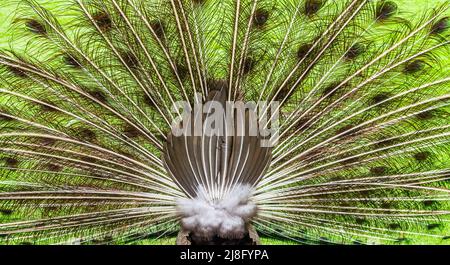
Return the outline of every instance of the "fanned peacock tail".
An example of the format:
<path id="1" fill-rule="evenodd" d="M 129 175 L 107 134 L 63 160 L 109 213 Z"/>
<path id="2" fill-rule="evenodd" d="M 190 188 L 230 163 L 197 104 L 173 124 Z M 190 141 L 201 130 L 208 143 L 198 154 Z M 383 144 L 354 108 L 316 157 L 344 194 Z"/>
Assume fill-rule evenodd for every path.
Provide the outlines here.
<path id="1" fill-rule="evenodd" d="M 450 132 L 449 4 L 436 4 L 407 20 L 398 1 L 338 0 L 65 0 L 54 1 L 20 0 L 15 9 L 8 48 L 0 50 L 0 242 L 10 244 L 29 242 L 42 244 L 79 242 L 84 243 L 126 242 L 156 234 L 162 236 L 178 231 L 181 223 L 188 228 L 185 209 L 180 211 L 180 202 L 222 200 L 228 197 L 242 199 L 249 211 L 239 222 L 250 222 L 261 235 L 278 236 L 304 243 L 356 243 L 445 242 L 449 226 Z M 208 138 L 206 147 L 193 138 L 176 138 L 169 133 L 178 115 L 171 107 L 177 102 L 202 103 L 213 98 L 231 101 L 278 102 L 280 131 L 277 144 L 270 149 L 259 147 L 260 138 L 235 138 L 224 149 L 220 149 L 226 138 Z M 192 204 L 187 209 L 197 211 Z"/>

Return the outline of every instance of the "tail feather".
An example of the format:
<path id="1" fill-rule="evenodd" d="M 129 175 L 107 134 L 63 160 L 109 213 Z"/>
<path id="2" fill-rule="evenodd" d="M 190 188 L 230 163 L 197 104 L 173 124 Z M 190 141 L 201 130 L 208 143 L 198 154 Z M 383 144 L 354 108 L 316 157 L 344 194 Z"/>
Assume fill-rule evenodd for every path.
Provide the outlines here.
<path id="1" fill-rule="evenodd" d="M 171 109 L 175 102 L 186 101 L 190 104 L 209 101 L 214 91 L 224 91 L 229 101 L 279 101 L 280 129 L 277 145 L 269 153 L 255 147 L 259 141 L 234 139 L 235 146 L 249 144 L 229 156 L 230 168 L 242 173 L 224 176 L 228 188 L 246 179 L 255 189 L 251 199 L 258 206 L 258 215 L 251 220 L 259 232 L 306 243 L 397 243 L 420 242 L 426 238 L 440 242 L 447 239 L 449 208 L 450 72 L 448 64 L 450 38 L 449 3 L 438 4 L 411 19 L 403 11 L 402 1 L 332 0 L 194 0 L 149 1 L 131 0 L 70 0 L 46 4 L 36 0 L 19 0 L 12 22 L 10 48 L 0 49 L 0 243 L 57 243 L 80 240 L 89 243 L 127 242 L 131 238 L 176 231 L 180 217 L 176 207 L 178 199 L 195 196 L 199 184 L 214 192 L 207 173 L 220 171 L 217 163 L 203 163 L 206 151 L 210 161 L 221 158 L 212 145 L 167 150 L 167 146 L 180 144 L 168 133 L 179 114 Z M 240 157 L 249 157 L 255 155 L 251 168 Z M 193 157 L 195 168 L 185 159 L 192 153 L 203 155 Z"/>

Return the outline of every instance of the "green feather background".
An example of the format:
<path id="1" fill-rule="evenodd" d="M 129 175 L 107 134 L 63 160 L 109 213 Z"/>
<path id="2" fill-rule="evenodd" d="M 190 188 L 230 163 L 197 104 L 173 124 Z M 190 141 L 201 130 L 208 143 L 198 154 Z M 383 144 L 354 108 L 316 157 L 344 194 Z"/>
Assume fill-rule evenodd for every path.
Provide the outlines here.
<path id="1" fill-rule="evenodd" d="M 307 115 L 288 125 L 282 138 L 288 148 L 275 150 L 273 173 L 282 180 L 278 192 L 264 193 L 264 185 L 257 192 L 257 199 L 273 201 L 261 204 L 263 218 L 275 212 L 276 218 L 254 221 L 264 244 L 450 244 L 449 202 L 450 174 L 450 100 L 450 59 L 449 32 L 441 30 L 449 21 L 440 19 L 450 16 L 448 1 L 395 0 L 398 10 L 382 13 L 386 18 L 373 18 L 382 1 L 369 2 L 340 32 L 336 29 L 324 35 L 326 40 L 336 34 L 323 56 L 314 49 L 305 57 L 314 42 L 352 1 L 329 1 L 317 14 L 300 11 L 280 55 L 280 62 L 273 61 L 297 4 L 304 1 L 293 0 L 259 1 L 246 55 L 231 71 L 237 85 L 234 96 L 248 100 L 274 99 L 283 101 L 283 119 L 296 110 Z M 68 1 L 29 1 L 0 3 L 0 56 L 1 111 L 51 128 L 55 132 L 62 132 L 76 142 L 62 142 L 40 136 L 45 131 L 34 124 L 13 124 L 8 115 L 1 115 L 2 132 L 15 134 L 2 141 L 0 189 L 5 192 L 34 190 L 26 182 L 21 189 L 21 169 L 32 169 L 30 179 L 42 185 L 99 188 L 105 191 L 119 189 L 123 194 L 110 194 L 111 202 L 118 197 L 127 211 L 134 206 L 145 207 L 147 198 L 129 204 L 122 198 L 133 195 L 152 183 L 145 179 L 136 180 L 136 186 L 129 186 L 111 179 L 113 173 L 125 176 L 122 180 L 130 181 L 156 168 L 164 133 L 168 131 L 170 101 L 193 98 L 192 79 L 200 91 L 216 85 L 213 81 L 230 79 L 230 45 L 233 41 L 235 1 L 183 1 L 202 27 L 205 42 L 201 66 L 208 70 L 208 80 L 196 83 L 199 74 L 194 63 L 188 65 L 185 60 L 198 58 L 189 50 L 186 58 L 177 34 L 176 21 L 165 1 L 146 1 L 146 6 L 134 7 L 149 13 L 139 14 L 123 0 L 117 2 L 128 19 L 110 18 L 98 10 L 118 13 L 112 1 L 103 6 L 97 1 L 83 1 L 86 5 L 77 6 Z M 117 223 L 108 224 L 108 215 L 95 220 L 105 220 L 105 226 L 83 229 L 72 226 L 62 234 L 64 239 L 87 238 L 85 244 L 174 244 L 179 224 L 173 222 L 175 213 L 162 204 L 152 217 L 138 210 L 128 212 L 136 217 L 132 221 L 144 223 L 149 218 L 162 220 L 128 234 L 121 230 L 110 234 L 104 232 L 122 224 L 121 211 L 117 212 Z M 49 199 L 17 203 L 13 199 L 0 203 L 0 224 L 22 220 L 30 220 L 116 209 L 116 204 L 84 205 L 82 196 L 75 204 L 60 207 Z M 36 223 L 22 230 L 18 239 L 3 235 L 0 242 L 7 244 L 40 244 L 59 243 L 58 233 L 37 232 L 29 236 L 27 230 L 42 224 Z M 363 66 L 412 33 L 412 37 L 367 69 Z M 39 157 L 35 152 L 57 148 L 52 155 L 67 156 L 74 160 L 54 164 L 56 157 Z M 242 15 L 236 19 L 240 25 L 246 25 L 253 1 L 243 1 Z M 411 209 L 425 213 L 442 211 L 441 215 L 416 218 L 402 217 L 402 213 L 412 213 Z M 336 195 L 320 184 L 329 182 L 347 190 L 347 196 Z M 396 65 L 356 91 L 350 91 L 389 65 Z M 378 179 L 379 189 L 366 189 L 364 177 Z M 163 50 L 158 48 L 158 40 L 171 53 L 174 65 L 167 64 Z M 22 159 L 9 155 L 7 151 L 20 147 L 27 151 Z M 120 114 L 140 123 L 132 127 L 115 113 L 118 109 L 128 109 Z M 298 185 L 311 190 L 308 196 L 283 192 L 295 190 Z M 128 146 L 107 132 L 116 130 L 127 137 Z M 425 190 L 403 188 L 412 181 L 420 181 Z M 76 139 L 103 147 L 93 151 L 79 144 Z M 124 41 L 134 38 L 134 34 L 145 37 L 145 43 Z M 295 172 L 287 172 L 293 161 L 301 161 Z M 96 176 L 88 181 L 72 174 L 92 174 Z M 320 118 L 318 124 L 304 128 L 315 115 Z M 83 117 L 105 127 L 97 127 L 74 117 Z M 303 142 L 303 149 L 288 153 L 289 148 Z M 238 42 L 245 43 L 245 30 L 237 34 Z M 332 127 L 315 137 L 313 133 L 321 131 L 320 124 Z M 379 211 L 386 213 L 383 217 L 372 218 L 371 214 Z M 95 172 L 86 170 L 93 164 L 102 166 Z M 315 209 L 314 213 L 297 213 L 298 209 Z M 13 65 L 27 63 L 27 72 Z M 305 173 L 301 182 L 288 181 Z M 146 59 L 151 54 L 158 63 L 154 65 Z M 73 166 L 78 161 L 85 163 L 86 169 Z M 282 82 L 292 69 L 293 79 Z M 318 107 L 307 113 L 307 107 L 316 103 Z M 323 209 L 339 211 L 334 214 L 324 214 Z M 268 72 L 272 63 L 277 66 L 273 72 Z M 155 73 L 154 68 L 159 70 L 163 80 Z M 143 92 L 146 87 L 154 88 L 148 93 Z M 244 52 L 239 46 L 237 58 Z M 82 59 L 78 51 L 89 55 Z M 87 73 L 80 65 L 89 65 Z M 47 224 L 58 226 L 61 220 Z M 152 18 L 143 22 L 139 16 Z M 352 81 L 340 86 L 350 76 Z M 277 92 L 271 87 L 285 87 Z M 390 118 L 400 120 L 391 125 Z M 434 21 L 421 28 L 432 17 Z M 106 85 L 113 94 L 101 88 Z M 21 133 L 34 133 L 32 138 Z M 151 28 L 153 37 L 145 31 Z M 360 210 L 365 214 L 352 215 Z M 179 195 L 175 187 L 172 194 Z M 194 39 L 194 45 L 202 46 Z"/>

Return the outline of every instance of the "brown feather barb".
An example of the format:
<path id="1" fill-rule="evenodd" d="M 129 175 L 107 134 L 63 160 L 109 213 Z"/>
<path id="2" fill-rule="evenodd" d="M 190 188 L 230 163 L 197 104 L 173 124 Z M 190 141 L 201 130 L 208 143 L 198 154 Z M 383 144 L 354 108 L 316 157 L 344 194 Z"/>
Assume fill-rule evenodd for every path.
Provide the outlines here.
<path id="1" fill-rule="evenodd" d="M 271 148 L 261 146 L 261 135 L 251 136 L 249 128 L 251 115 L 257 115 L 248 109 L 242 112 L 238 108 L 231 119 L 233 132 L 226 132 L 222 135 L 202 136 L 193 136 L 193 129 L 203 124 L 203 133 L 206 133 L 206 125 L 212 123 L 210 112 L 206 112 L 204 116 L 193 113 L 190 119 L 191 127 L 185 126 L 182 136 L 175 136 L 169 133 L 164 152 L 164 161 L 167 169 L 183 190 L 193 197 L 195 197 L 199 185 L 208 185 L 213 194 L 209 194 L 213 200 L 219 200 L 225 195 L 222 190 L 231 188 L 233 183 L 254 185 L 267 168 L 271 160 Z M 205 103 L 216 102 L 225 108 L 226 102 L 226 89 L 216 90 L 210 92 Z M 221 128 L 225 128 L 230 117 L 224 116 L 222 125 L 215 124 Z M 243 124 L 238 125 L 238 115 L 246 116 L 242 120 Z M 245 128 L 244 134 L 238 132 L 239 128 Z"/>
<path id="2" fill-rule="evenodd" d="M 450 3 L 429 3 L 427 8 L 410 14 L 411 5 L 402 0 L 2 0 L 0 14 L 6 14 L 2 8 L 10 5 L 14 12 L 3 25 L 11 24 L 11 31 L 0 33 L 0 199 L 0 244 L 118 244 L 164 236 L 173 237 L 178 232 L 192 244 L 254 244 L 256 234 L 280 237 L 306 244 L 333 243 L 360 244 L 445 243 L 450 221 L 450 124 L 450 72 L 448 68 L 450 49 Z"/>

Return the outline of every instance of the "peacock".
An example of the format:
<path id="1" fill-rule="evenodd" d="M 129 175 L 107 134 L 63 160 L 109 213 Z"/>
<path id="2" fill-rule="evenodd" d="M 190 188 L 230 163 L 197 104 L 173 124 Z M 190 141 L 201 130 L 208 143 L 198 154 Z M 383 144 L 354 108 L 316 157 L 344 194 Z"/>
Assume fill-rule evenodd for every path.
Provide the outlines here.
<path id="1" fill-rule="evenodd" d="M 190 244 L 250 244 L 269 243 L 276 239 L 303 244 L 449 244 L 450 236 L 450 4 L 446 1 L 412 1 L 394 0 L 12 0 L 0 6 L 13 6 L 8 14 L 0 14 L 9 27 L 1 32 L 0 67 L 0 244 L 131 244 L 153 238 L 178 238 Z M 243 106 L 227 111 L 230 105 Z"/>

